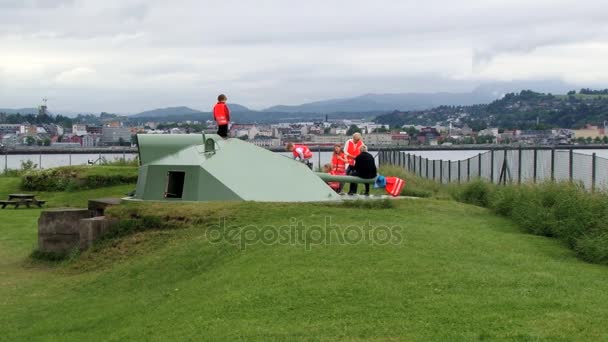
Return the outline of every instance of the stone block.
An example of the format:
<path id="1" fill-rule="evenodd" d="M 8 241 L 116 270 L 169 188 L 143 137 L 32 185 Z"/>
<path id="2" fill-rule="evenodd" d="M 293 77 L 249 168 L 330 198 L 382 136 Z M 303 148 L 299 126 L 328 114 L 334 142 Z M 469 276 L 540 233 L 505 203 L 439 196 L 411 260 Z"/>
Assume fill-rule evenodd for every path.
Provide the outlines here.
<path id="1" fill-rule="evenodd" d="M 79 244 L 80 250 L 85 250 L 91 247 L 95 241 L 99 239 L 109 231 L 112 224 L 112 221 L 103 216 L 98 216 L 98 217 L 83 219 L 80 220 L 80 239 Z"/>
<path id="2" fill-rule="evenodd" d="M 76 208 L 65 208 L 63 209 L 51 209 L 42 211 L 38 221 L 38 238 L 39 250 L 43 252 L 48 252 L 63 253 L 79 246 L 80 238 L 80 220 L 85 219 L 90 217 L 90 212 L 88 209 Z"/>

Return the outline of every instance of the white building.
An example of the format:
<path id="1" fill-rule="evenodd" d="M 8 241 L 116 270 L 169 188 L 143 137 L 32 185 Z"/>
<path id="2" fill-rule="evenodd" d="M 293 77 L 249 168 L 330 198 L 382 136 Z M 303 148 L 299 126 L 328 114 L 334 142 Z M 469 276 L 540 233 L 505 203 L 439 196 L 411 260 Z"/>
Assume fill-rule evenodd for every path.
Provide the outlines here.
<path id="1" fill-rule="evenodd" d="M 315 144 L 344 144 L 348 139 L 349 138 L 344 135 L 312 135 L 311 138 L 310 143 Z"/>
<path id="2" fill-rule="evenodd" d="M 82 137 L 82 147 L 94 147 L 99 145 L 100 137 L 96 135 L 85 135 L 83 136 Z"/>
<path id="3" fill-rule="evenodd" d="M 362 138 L 365 144 L 371 146 L 387 145 L 391 145 L 392 143 L 392 136 L 391 134 L 379 133 L 373 133 L 371 134 L 364 134 Z"/>
<path id="4" fill-rule="evenodd" d="M 87 126 L 83 124 L 73 124 L 72 129 L 72 133 L 73 135 L 82 136 L 87 135 Z"/>
<path id="5" fill-rule="evenodd" d="M 483 130 L 480 130 L 478 134 L 478 135 L 483 136 L 483 135 L 490 136 L 498 137 L 499 133 L 498 132 L 498 128 L 487 128 Z"/>
<path id="6" fill-rule="evenodd" d="M 103 127 L 102 132 L 101 142 L 105 144 L 115 144 L 121 141 L 127 142 L 131 142 L 131 133 L 130 128 L 126 127 Z"/>
<path id="7" fill-rule="evenodd" d="M 0 124 L 0 135 L 5 134 L 15 134 L 19 132 L 20 132 L 20 126 L 22 125 L 16 124 Z"/>

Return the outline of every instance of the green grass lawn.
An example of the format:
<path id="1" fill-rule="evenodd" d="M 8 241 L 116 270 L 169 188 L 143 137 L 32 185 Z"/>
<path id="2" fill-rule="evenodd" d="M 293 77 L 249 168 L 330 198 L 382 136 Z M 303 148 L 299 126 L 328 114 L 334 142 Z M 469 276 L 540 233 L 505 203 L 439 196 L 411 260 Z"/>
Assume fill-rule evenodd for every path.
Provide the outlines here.
<path id="1" fill-rule="evenodd" d="M 133 204 L 110 211 L 116 217 L 155 217 L 173 229 L 153 230 L 102 242 L 92 250 L 60 264 L 47 264 L 27 259 L 36 243 L 36 223 L 39 209 L 0 210 L 0 340 L 201 340 L 236 339 L 272 340 L 311 339 L 334 340 L 608 340 L 608 290 L 608 267 L 583 263 L 556 240 L 524 234 L 513 223 L 484 209 L 447 200 L 423 199 L 395 201 L 395 208 L 366 210 L 335 205 L 240 203 L 193 204 Z M 319 241 L 313 236 L 289 243 L 257 242 L 243 248 L 233 241 L 211 242 L 207 233 L 221 216 L 240 233 L 278 231 L 290 235 L 293 218 L 309 228 L 330 218 L 337 235 L 371 223 L 371 227 L 388 226 L 401 237 L 400 243 L 381 244 L 370 241 L 318 244 L 306 249 L 306 242 Z M 87 198 L 122 194 L 133 187 L 122 186 L 81 192 L 39 194 L 52 205 L 82 206 Z M 0 177 L 0 197 L 17 189 L 18 180 Z"/>

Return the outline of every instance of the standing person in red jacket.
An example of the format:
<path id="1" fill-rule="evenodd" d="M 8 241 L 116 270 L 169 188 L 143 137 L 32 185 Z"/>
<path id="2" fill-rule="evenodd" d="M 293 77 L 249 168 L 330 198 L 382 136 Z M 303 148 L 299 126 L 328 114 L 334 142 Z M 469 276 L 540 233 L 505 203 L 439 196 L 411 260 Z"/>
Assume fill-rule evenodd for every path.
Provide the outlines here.
<path id="1" fill-rule="evenodd" d="M 218 101 L 213 110 L 214 119 L 218 126 L 218 130 L 217 134 L 224 138 L 228 138 L 228 126 L 230 122 L 230 112 L 228 107 L 226 103 L 227 99 L 227 96 L 221 93 L 218 97 Z"/>

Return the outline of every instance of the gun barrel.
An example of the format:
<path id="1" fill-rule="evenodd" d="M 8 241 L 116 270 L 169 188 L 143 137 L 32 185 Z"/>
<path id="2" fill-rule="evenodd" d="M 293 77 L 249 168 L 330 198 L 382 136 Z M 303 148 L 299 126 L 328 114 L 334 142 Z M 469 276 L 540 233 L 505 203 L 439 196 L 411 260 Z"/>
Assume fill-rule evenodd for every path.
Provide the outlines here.
<path id="1" fill-rule="evenodd" d="M 316 172 L 317 176 L 319 176 L 323 181 L 328 182 L 354 183 L 360 183 L 362 184 L 367 183 L 371 184 L 375 183 L 376 177 L 371 179 L 366 179 L 358 177 L 353 176 L 339 175 L 333 175 L 326 173 Z"/>

